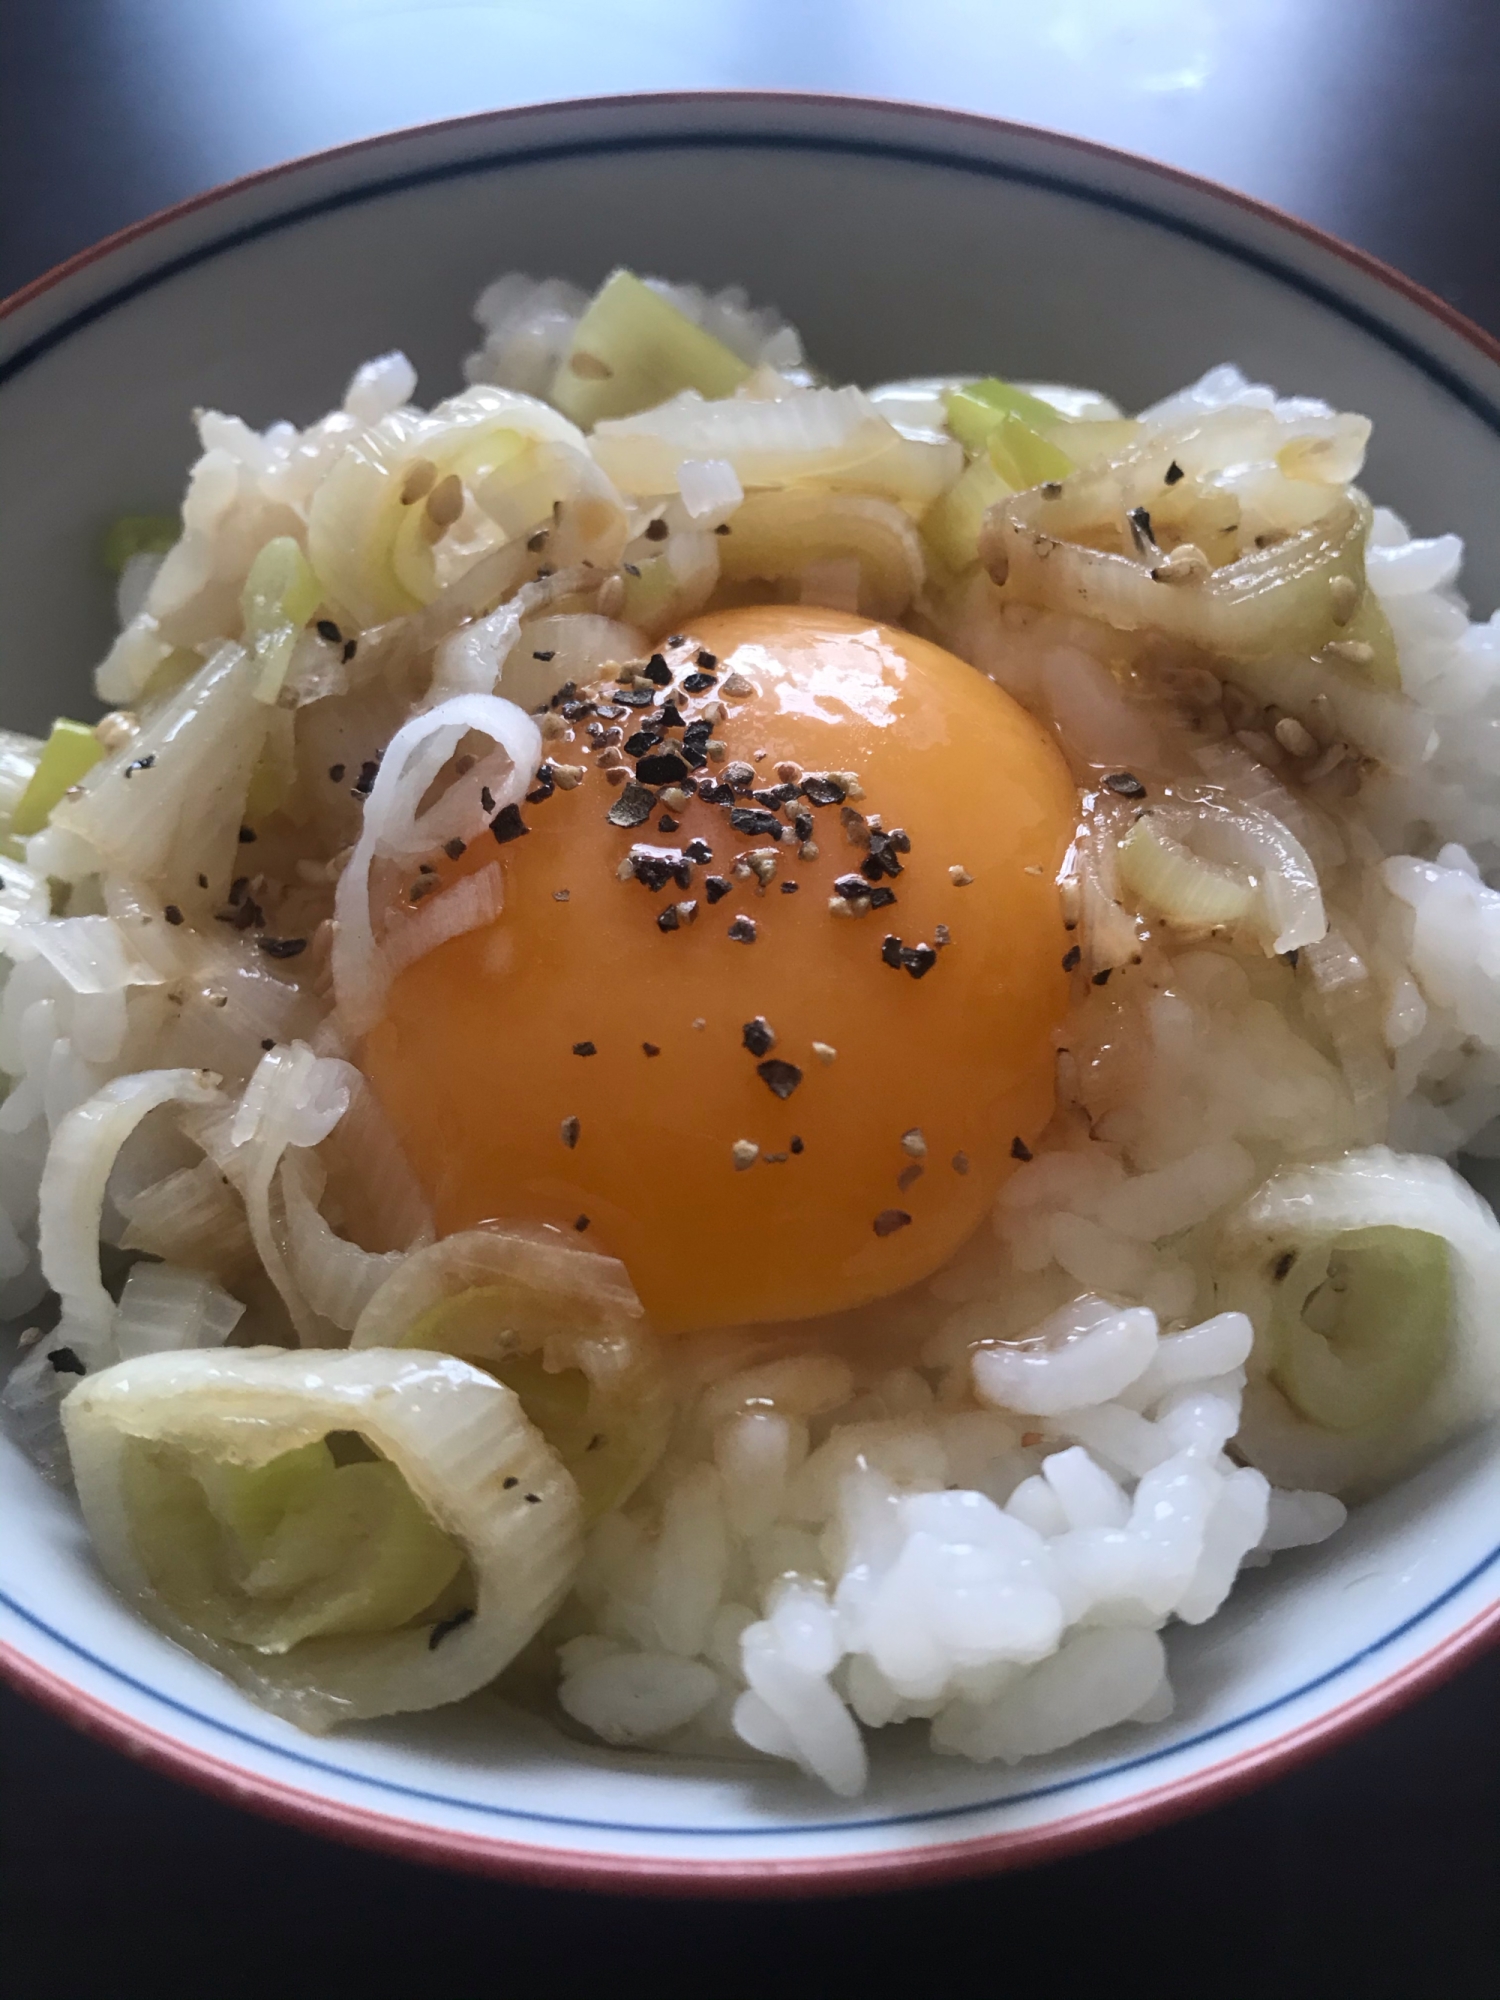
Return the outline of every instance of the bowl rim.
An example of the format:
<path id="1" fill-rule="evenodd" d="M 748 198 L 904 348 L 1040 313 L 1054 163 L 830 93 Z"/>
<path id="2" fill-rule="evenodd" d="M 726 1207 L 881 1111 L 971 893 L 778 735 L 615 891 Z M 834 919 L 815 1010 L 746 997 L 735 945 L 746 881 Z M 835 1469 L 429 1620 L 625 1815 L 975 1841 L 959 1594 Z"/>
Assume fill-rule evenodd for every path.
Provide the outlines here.
<path id="1" fill-rule="evenodd" d="M 921 1886 L 1041 1863 L 1145 1832 L 1230 1800 L 1310 1760 L 1433 1690 L 1500 1638 L 1499 1597 L 1432 1645 L 1344 1700 L 1283 1732 L 1156 1785 L 1038 1825 L 928 1845 L 791 1859 L 745 1856 L 722 1860 L 591 1851 L 490 1837 L 339 1801 L 221 1758 L 114 1706 L 10 1643 L 0 1640 L 0 1674 L 12 1687 L 83 1733 L 169 1777 L 283 1824 L 409 1860 L 539 1886 L 633 1895 L 747 1897 L 843 1895 Z M 484 131 L 556 113 L 596 116 L 616 111 L 794 107 L 939 121 L 979 135 L 1038 141 L 1096 164 L 1145 172 L 1179 191 L 1197 194 L 1293 236 L 1416 307 L 1498 367 L 1500 341 L 1448 302 L 1381 259 L 1270 203 L 1153 157 L 1051 128 L 910 100 L 816 91 L 679 89 L 546 100 L 391 129 L 250 171 L 134 221 L 76 253 L 0 300 L 0 325 L 93 265 L 227 200 L 325 166 L 367 159 L 414 140 Z M 22 344 L 0 371 L 1 381 L 78 325 L 106 312 L 122 295 L 108 294 L 92 308 Z M 128 296 L 171 274 L 172 261 L 124 288 Z M 729 130 L 714 136 L 727 146 L 752 135 Z M 373 186 L 349 194 L 350 201 L 379 196 Z M 268 229 L 292 221 L 295 211 L 267 222 Z M 807 135 L 788 135 L 788 145 L 807 143 Z"/>

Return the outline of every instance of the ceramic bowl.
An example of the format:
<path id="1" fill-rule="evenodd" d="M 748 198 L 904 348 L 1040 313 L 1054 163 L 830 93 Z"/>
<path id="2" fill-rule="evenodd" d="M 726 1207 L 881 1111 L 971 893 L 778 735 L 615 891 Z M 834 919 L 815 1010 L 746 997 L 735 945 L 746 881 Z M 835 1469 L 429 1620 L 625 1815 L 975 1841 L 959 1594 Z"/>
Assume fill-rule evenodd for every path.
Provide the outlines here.
<path id="1" fill-rule="evenodd" d="M 714 285 L 736 281 L 785 310 L 834 378 L 860 381 L 952 370 L 1088 382 L 1137 407 L 1220 361 L 1376 419 L 1367 485 L 1425 533 L 1456 528 L 1470 541 L 1466 586 L 1484 613 L 1500 593 L 1500 349 L 1416 287 L 1316 232 L 1199 180 L 1073 140 L 965 116 L 874 103 L 772 96 L 678 96 L 545 106 L 400 133 L 250 178 L 128 231 L 21 293 L 0 323 L 0 419 L 7 499 L 0 562 L 4 719 L 33 729 L 80 703 L 112 622 L 97 542 L 113 515 L 174 506 L 194 444 L 187 414 L 197 404 L 302 423 L 336 403 L 355 363 L 398 345 L 417 363 L 424 402 L 457 388 L 473 297 L 492 275 L 516 268 L 594 283 L 616 262 Z M 998 1868 L 1134 1831 L 1262 1780 L 1429 1686 L 1500 1627 L 1500 1453 L 1477 1436 L 1357 1515 L 1333 1541 L 1248 1577 L 1211 1624 L 1170 1636 L 1175 1714 L 1012 1769 L 932 1758 L 915 1730 L 878 1744 L 869 1794 L 847 1805 L 782 1769 L 663 1761 L 583 1746 L 485 1696 L 452 1711 L 312 1739 L 280 1723 L 128 1613 L 96 1574 L 74 1509 L 7 1446 L 0 1458 L 0 1658 L 9 1677 L 82 1727 L 173 1774 L 296 1823 L 412 1856 L 532 1880 L 609 1889 L 770 1893 L 867 1888 Z"/>

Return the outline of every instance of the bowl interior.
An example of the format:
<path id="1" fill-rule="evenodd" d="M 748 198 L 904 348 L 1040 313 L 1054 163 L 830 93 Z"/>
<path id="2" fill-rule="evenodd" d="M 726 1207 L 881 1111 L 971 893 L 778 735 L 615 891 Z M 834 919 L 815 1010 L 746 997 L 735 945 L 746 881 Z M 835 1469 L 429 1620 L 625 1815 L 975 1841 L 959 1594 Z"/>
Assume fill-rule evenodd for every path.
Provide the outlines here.
<path id="1" fill-rule="evenodd" d="M 171 509 L 194 451 L 192 406 L 304 422 L 336 403 L 355 364 L 398 345 L 418 364 L 423 402 L 459 387 L 474 294 L 508 268 L 596 282 L 615 262 L 712 285 L 736 282 L 789 315 L 832 378 L 861 381 L 961 369 L 1093 384 L 1136 406 L 1221 362 L 1376 419 L 1367 486 L 1427 533 L 1456 527 L 1470 540 L 1466 585 L 1484 611 L 1499 593 L 1500 367 L 1379 279 L 1230 198 L 1067 142 L 888 106 L 693 101 L 562 108 L 408 135 L 250 185 L 105 256 L 13 314 L 0 381 L 0 436 L 10 496 L 0 554 L 5 723 L 39 729 L 58 710 L 88 710 L 88 673 L 111 633 L 110 588 L 96 557 L 104 526 L 120 512 Z M 836 1870 L 982 1839 L 1015 1842 L 1146 1805 L 1281 1752 L 1443 1651 L 1492 1605 L 1500 1464 L 1478 1439 L 1359 1514 L 1335 1541 L 1248 1579 L 1211 1625 L 1172 1637 L 1175 1716 L 1012 1771 L 930 1759 L 917 1730 L 886 1732 L 869 1797 L 848 1808 L 764 1767 L 675 1766 L 576 1744 L 484 1697 L 451 1712 L 313 1741 L 265 1716 L 123 1611 L 96 1578 L 72 1511 L 4 1444 L 0 1476 L 10 1529 L 0 1561 L 0 1636 L 94 1710 L 111 1709 L 138 1735 L 384 1825 L 409 1846 L 423 1828 L 447 1849 L 570 1855 L 610 1870 L 760 1869 L 774 1862 Z"/>

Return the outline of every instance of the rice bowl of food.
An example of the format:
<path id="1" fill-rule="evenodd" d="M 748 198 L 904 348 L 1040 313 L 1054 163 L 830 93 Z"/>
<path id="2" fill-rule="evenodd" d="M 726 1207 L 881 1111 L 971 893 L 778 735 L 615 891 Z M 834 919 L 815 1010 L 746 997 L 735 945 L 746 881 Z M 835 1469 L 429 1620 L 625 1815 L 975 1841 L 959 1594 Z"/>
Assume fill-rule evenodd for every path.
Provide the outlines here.
<path id="1" fill-rule="evenodd" d="M 1500 1126 L 1500 993 L 1493 520 L 1482 496 L 1500 453 L 1495 361 L 1382 278 L 1225 195 L 1042 135 L 882 106 L 680 101 L 553 109 L 403 136 L 230 191 L 20 300 L 0 400 L 26 464 L 102 367 L 135 367 L 145 387 L 122 436 L 40 483 L 5 593 L 28 683 L 0 746 L 0 1171 L 9 1668 L 24 1685 L 172 1768 L 335 1831 L 466 1864 L 597 1885 L 849 1886 L 1023 1859 L 1231 1788 L 1426 1683 L 1493 1626 L 1500 1226 L 1480 1190 Z M 868 330 L 877 281 L 859 240 L 830 284 L 816 245 L 879 197 L 924 299 Z M 264 331 L 333 264 L 349 310 L 251 354 L 213 336 L 261 299 Z M 27 535 L 103 555 L 114 577 L 113 634 L 89 610 L 90 571 L 29 586 Z M 954 260 L 982 228 L 1007 252 L 1007 277 L 977 302 Z M 602 172 L 631 184 L 618 212 L 579 207 Z M 417 268 L 395 293 L 383 260 L 398 239 Z M 640 214 L 694 177 L 670 223 Z M 1178 307 L 1142 332 L 1153 289 Z"/>

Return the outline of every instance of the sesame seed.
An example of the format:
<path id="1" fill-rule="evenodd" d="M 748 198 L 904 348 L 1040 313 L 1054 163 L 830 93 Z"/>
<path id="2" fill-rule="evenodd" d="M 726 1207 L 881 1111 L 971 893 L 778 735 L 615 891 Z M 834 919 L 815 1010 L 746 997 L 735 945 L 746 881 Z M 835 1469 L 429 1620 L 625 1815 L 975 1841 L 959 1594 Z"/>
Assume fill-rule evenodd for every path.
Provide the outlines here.
<path id="1" fill-rule="evenodd" d="M 905 1152 L 914 1159 L 924 1159 L 927 1155 L 927 1144 L 921 1128 L 915 1127 L 907 1130 L 901 1136 L 900 1144 Z"/>
<path id="2" fill-rule="evenodd" d="M 814 1041 L 811 1045 L 813 1053 L 819 1062 L 825 1066 L 832 1064 L 837 1056 L 837 1051 L 833 1046 L 821 1041 Z"/>
<path id="3" fill-rule="evenodd" d="M 949 867 L 948 872 L 950 882 L 955 886 L 961 887 L 970 885 L 975 878 L 963 866 L 955 864 Z"/>
<path id="4" fill-rule="evenodd" d="M 731 1149 L 733 1163 L 735 1171 L 744 1171 L 754 1165 L 759 1156 L 759 1148 L 756 1142 L 742 1139 L 734 1142 Z"/>
<path id="5" fill-rule="evenodd" d="M 581 1126 L 578 1116 L 568 1116 L 561 1121 L 560 1136 L 563 1144 L 571 1150 L 576 1147 L 580 1134 Z"/>
<path id="6" fill-rule="evenodd" d="M 925 1171 L 920 1162 L 913 1161 L 904 1168 L 897 1177 L 897 1188 L 904 1194 L 912 1187 Z"/>
<path id="7" fill-rule="evenodd" d="M 570 890 L 566 888 L 562 888 L 552 892 L 552 899 L 558 903 L 567 903 L 570 899 Z"/>

